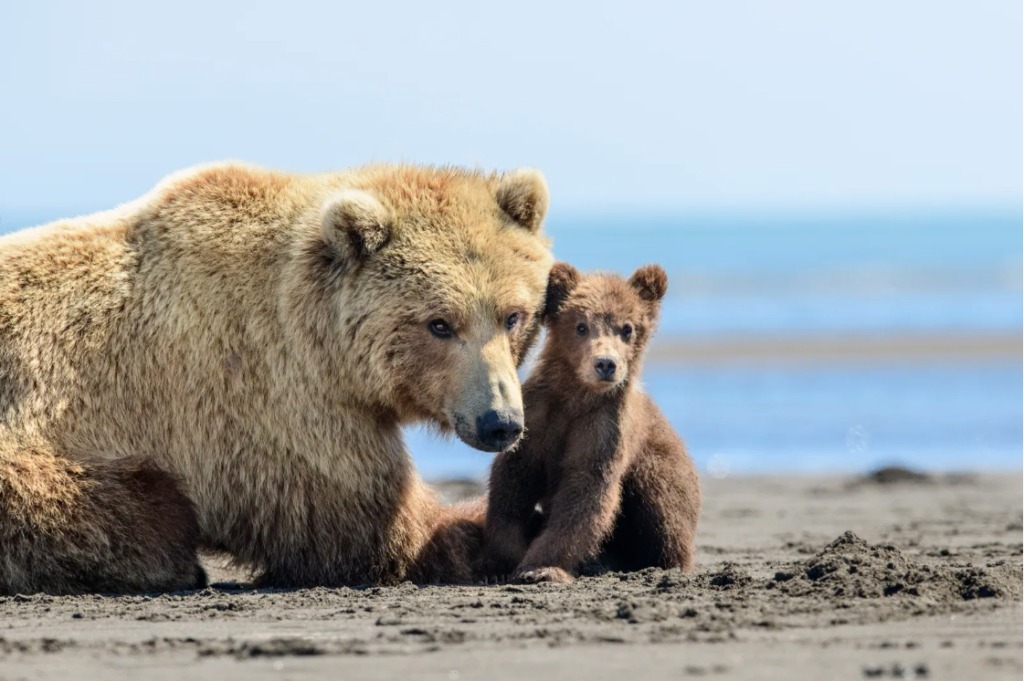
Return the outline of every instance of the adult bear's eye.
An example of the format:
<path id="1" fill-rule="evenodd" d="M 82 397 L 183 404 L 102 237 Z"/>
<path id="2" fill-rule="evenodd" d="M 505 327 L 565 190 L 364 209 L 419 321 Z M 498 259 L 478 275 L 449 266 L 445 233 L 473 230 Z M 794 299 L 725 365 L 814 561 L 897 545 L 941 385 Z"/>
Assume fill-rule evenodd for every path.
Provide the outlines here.
<path id="1" fill-rule="evenodd" d="M 520 320 L 520 316 L 519 313 L 512 313 L 507 317 L 506 322 L 505 321 L 507 330 L 511 330 L 515 328 L 518 324 Z"/>
<path id="2" fill-rule="evenodd" d="M 432 334 L 439 338 L 450 338 L 453 334 L 451 328 L 447 322 L 442 319 L 435 319 L 428 324 L 429 328 Z"/>
<path id="3" fill-rule="evenodd" d="M 625 340 L 629 341 L 633 333 L 633 327 L 629 324 L 625 324 L 622 329 L 622 335 Z"/>
<path id="4" fill-rule="evenodd" d="M 581 336 L 587 335 L 588 328 L 585 323 L 579 323 L 576 328 L 577 333 Z"/>

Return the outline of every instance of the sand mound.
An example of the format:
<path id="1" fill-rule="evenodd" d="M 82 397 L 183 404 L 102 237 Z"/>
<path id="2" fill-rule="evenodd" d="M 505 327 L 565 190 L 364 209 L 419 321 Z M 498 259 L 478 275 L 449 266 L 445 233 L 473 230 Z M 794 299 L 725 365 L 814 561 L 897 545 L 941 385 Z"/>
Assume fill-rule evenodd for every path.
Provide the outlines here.
<path id="1" fill-rule="evenodd" d="M 1001 561 L 985 566 L 929 565 L 910 560 L 893 544 L 870 544 L 848 530 L 826 546 L 812 558 L 793 564 L 792 569 L 779 570 L 773 577 L 779 591 L 794 596 L 806 596 L 826 594 L 836 597 L 877 598 L 896 596 L 922 597 L 941 602 L 959 601 L 996 597 L 1005 598 L 1019 595 L 1019 585 L 1006 564 Z"/>

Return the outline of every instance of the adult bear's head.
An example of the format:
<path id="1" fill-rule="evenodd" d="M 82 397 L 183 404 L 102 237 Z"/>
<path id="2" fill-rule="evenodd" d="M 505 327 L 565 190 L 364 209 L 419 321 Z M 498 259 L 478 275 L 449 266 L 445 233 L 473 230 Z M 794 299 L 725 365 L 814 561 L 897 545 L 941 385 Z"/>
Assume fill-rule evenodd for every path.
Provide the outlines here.
<path id="1" fill-rule="evenodd" d="M 491 175 L 458 169 L 376 165 L 346 176 L 324 198 L 318 215 L 319 235 L 304 251 L 321 309 L 305 323 L 328 354 L 325 360 L 338 383 L 337 395 L 349 402 L 360 402 L 401 422 L 423 419 L 459 436 L 467 444 L 485 451 L 501 451 L 517 442 L 524 428 L 521 389 L 516 370 L 537 334 L 551 259 L 548 240 L 540 233 L 549 193 L 542 175 L 533 169 Z"/>

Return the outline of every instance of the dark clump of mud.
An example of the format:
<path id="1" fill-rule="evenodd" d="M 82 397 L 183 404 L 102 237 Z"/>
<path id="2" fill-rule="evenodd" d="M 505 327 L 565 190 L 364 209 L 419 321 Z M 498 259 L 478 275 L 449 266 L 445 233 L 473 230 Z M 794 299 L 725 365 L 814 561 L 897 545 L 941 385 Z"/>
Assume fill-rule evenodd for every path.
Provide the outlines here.
<path id="1" fill-rule="evenodd" d="M 815 594 L 851 598 L 880 598 L 896 596 L 922 597 L 937 602 L 963 601 L 983 598 L 1012 597 L 1019 593 L 1019 583 L 1003 563 L 985 566 L 928 565 L 909 559 L 893 544 L 870 544 L 848 530 L 826 546 L 813 557 L 776 572 L 774 580 L 779 591 L 792 596 L 811 596 Z"/>
<path id="2" fill-rule="evenodd" d="M 744 570 L 738 566 L 732 563 L 727 562 L 722 565 L 721 569 L 706 575 L 706 583 L 708 587 L 718 590 L 730 590 L 743 588 L 748 586 L 753 582 L 753 578 Z"/>
<path id="3" fill-rule="evenodd" d="M 239 659 L 259 657 L 308 656 L 325 654 L 325 649 L 321 646 L 307 640 L 299 638 L 274 638 L 266 641 L 250 642 L 245 641 L 237 642 L 231 640 L 201 647 L 197 653 L 201 656 L 208 656 L 231 655 Z"/>
<path id="4" fill-rule="evenodd" d="M 861 484 L 875 484 L 886 485 L 898 483 L 925 484 L 932 483 L 934 479 L 930 475 L 901 466 L 887 466 L 875 470 L 865 475 L 860 481 Z"/>
<path id="5" fill-rule="evenodd" d="M 73 641 L 62 640 L 48 637 L 32 640 L 23 641 L 17 640 L 8 640 L 0 636 L 0 656 L 16 653 L 51 653 L 60 652 L 67 649 L 76 647 Z"/>

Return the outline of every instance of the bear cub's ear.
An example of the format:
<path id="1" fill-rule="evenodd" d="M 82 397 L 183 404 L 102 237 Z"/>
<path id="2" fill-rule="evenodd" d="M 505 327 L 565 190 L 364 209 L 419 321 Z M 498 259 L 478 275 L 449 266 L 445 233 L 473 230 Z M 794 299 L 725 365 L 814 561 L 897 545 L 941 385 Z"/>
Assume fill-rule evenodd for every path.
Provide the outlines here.
<path id="1" fill-rule="evenodd" d="M 629 283 L 638 293 L 641 299 L 652 302 L 660 301 L 667 291 L 668 279 L 667 274 L 661 266 L 656 264 L 650 264 L 638 268 L 629 279 Z"/>
<path id="2" fill-rule="evenodd" d="M 580 278 L 579 272 L 570 264 L 563 262 L 559 262 L 554 264 L 549 274 L 543 316 L 544 321 L 549 321 L 557 315 L 566 301 L 579 284 Z"/>
<path id="3" fill-rule="evenodd" d="M 340 253 L 351 254 L 360 259 L 365 258 L 383 247 L 391 235 L 392 219 L 390 212 L 380 201 L 368 192 L 357 189 L 345 189 L 331 196 L 324 202 L 321 212 L 324 239 Z"/>
<path id="4" fill-rule="evenodd" d="M 534 169 L 525 168 L 503 174 L 496 189 L 496 199 L 500 208 L 521 226 L 532 232 L 538 231 L 546 214 L 549 203 L 549 193 L 543 174 Z"/>

